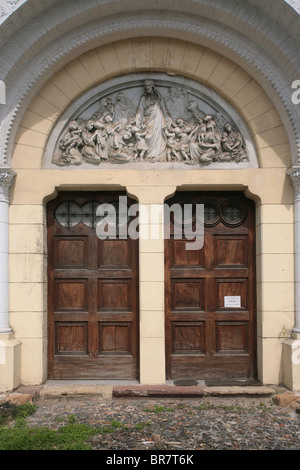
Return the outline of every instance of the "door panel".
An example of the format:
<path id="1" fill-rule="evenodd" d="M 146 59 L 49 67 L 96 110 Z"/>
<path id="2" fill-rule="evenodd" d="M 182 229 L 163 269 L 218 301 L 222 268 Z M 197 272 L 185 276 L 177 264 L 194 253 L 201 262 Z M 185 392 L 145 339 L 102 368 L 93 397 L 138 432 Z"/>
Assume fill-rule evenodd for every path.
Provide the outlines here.
<path id="1" fill-rule="evenodd" d="M 171 234 L 170 239 L 165 239 L 166 318 L 167 379 L 180 379 L 189 378 L 200 379 L 255 378 L 256 373 L 255 340 L 255 323 L 256 319 L 255 304 L 255 277 L 254 204 L 241 193 L 188 193 L 184 192 L 167 201 L 170 206 L 176 203 L 204 204 L 205 223 L 204 244 L 200 250 L 186 250 L 186 241 L 183 236 L 179 239 L 174 238 L 174 220 L 170 219 L 170 226 L 167 233 Z"/>
<path id="2" fill-rule="evenodd" d="M 54 201 L 48 204 L 48 332 L 49 378 L 138 379 L 138 241 L 129 238 L 121 239 L 110 239 L 100 240 L 96 234 L 96 209 L 99 204 L 115 202 L 122 193 L 63 193 Z"/>

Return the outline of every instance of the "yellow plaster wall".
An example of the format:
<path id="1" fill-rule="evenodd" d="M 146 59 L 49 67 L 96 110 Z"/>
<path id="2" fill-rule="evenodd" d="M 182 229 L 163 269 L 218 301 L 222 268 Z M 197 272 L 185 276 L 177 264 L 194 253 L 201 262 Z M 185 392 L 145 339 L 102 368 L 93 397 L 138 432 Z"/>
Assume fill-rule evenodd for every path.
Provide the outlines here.
<path id="1" fill-rule="evenodd" d="M 141 203 L 148 205 L 152 203 L 162 204 L 176 189 L 213 190 L 243 190 L 256 201 L 257 273 L 257 306 L 258 362 L 259 378 L 265 383 L 278 383 L 281 379 L 281 343 L 278 338 L 283 327 L 292 329 L 294 316 L 293 295 L 294 284 L 293 263 L 293 192 L 285 172 L 291 161 L 288 139 L 278 112 L 260 85 L 238 65 L 207 48 L 175 39 L 143 38 L 111 43 L 81 55 L 55 74 L 37 94 L 30 104 L 20 125 L 15 144 L 12 165 L 17 174 L 10 209 L 10 265 L 11 323 L 18 339 L 22 341 L 22 383 L 39 383 L 47 378 L 46 344 L 47 332 L 46 312 L 47 260 L 45 205 L 47 198 L 55 194 L 55 188 L 63 190 L 95 190 L 124 188 Z M 255 143 L 260 168 L 240 170 L 139 171 L 135 170 L 42 170 L 42 159 L 48 136 L 64 110 L 79 96 L 92 87 L 110 78 L 134 72 L 152 71 L 181 75 L 201 82 L 215 90 L 234 106 L 246 123 Z M 165 382 L 164 321 L 164 251 L 162 239 L 140 241 L 140 373 L 142 383 L 161 383 Z"/>

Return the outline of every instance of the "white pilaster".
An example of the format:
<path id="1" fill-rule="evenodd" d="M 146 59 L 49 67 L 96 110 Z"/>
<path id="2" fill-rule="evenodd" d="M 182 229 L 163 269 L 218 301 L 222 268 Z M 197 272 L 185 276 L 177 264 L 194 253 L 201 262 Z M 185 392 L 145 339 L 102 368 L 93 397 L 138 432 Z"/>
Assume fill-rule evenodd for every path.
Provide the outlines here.
<path id="1" fill-rule="evenodd" d="M 294 224 L 295 252 L 294 256 L 295 272 L 295 318 L 294 329 L 293 327 L 291 338 L 283 343 L 283 355 L 282 359 L 283 369 L 283 383 L 289 388 L 294 391 L 300 391 L 300 167 L 292 167 L 287 173 L 294 188 L 295 193 L 294 198 Z"/>
<path id="2" fill-rule="evenodd" d="M 12 332 L 9 321 L 9 267 L 8 269 L 9 261 L 9 243 L 8 239 L 9 227 L 8 223 L 9 201 L 9 191 L 14 178 L 14 173 L 9 169 L 4 168 L 0 170 L 0 333 L 7 333 Z"/>
<path id="3" fill-rule="evenodd" d="M 300 167 L 298 168 L 293 167 L 288 171 L 288 175 L 293 186 L 295 191 L 294 196 L 294 221 L 295 257 L 295 320 L 295 324 L 293 329 L 293 333 L 300 334 Z"/>
<path id="4" fill-rule="evenodd" d="M 164 293 L 164 213 L 163 209 L 165 199 L 170 195 L 174 194 L 177 186 L 152 186 L 146 187 L 138 186 L 131 186 L 126 188 L 129 195 L 138 199 L 139 203 L 139 288 L 140 314 L 140 384 L 164 384 L 166 380 L 165 353 L 165 330 Z"/>
<path id="5" fill-rule="evenodd" d="M 9 222 L 8 218 L 9 210 L 9 192 L 15 176 L 14 172 L 9 168 L 0 168 L 0 392 L 3 392 L 15 389 L 20 384 L 21 378 L 21 343 L 14 338 L 14 334 L 10 325 L 9 310 Z"/>

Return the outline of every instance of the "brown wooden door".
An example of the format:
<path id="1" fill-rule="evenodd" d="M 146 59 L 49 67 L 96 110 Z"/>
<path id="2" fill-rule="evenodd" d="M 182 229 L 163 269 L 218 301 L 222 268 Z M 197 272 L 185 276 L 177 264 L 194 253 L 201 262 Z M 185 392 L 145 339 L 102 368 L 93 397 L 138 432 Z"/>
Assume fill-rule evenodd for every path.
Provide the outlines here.
<path id="1" fill-rule="evenodd" d="M 48 204 L 48 335 L 49 378 L 58 379 L 84 378 L 97 379 L 138 379 L 138 241 L 118 236 L 118 232 L 116 239 L 99 240 L 96 233 L 96 209 L 99 204 L 117 202 L 121 194 L 108 192 L 98 193 L 61 193 L 58 198 Z"/>
<path id="2" fill-rule="evenodd" d="M 256 374 L 255 365 L 255 277 L 254 204 L 241 193 L 178 193 L 171 200 L 167 201 L 169 205 L 179 202 L 198 204 L 204 204 L 204 244 L 202 249 L 195 251 L 185 249 L 186 239 L 174 239 L 174 221 L 170 216 L 170 239 L 165 241 L 166 311 L 166 337 L 167 375 L 168 379 L 242 379 L 254 379 Z"/>

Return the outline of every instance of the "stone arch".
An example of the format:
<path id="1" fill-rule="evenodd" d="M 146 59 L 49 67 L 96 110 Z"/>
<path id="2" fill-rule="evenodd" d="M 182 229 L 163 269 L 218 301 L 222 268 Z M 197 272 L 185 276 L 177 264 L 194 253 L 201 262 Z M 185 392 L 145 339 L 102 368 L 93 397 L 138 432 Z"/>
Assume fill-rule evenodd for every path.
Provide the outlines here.
<path id="1" fill-rule="evenodd" d="M 13 14 L 17 19 L 23 12 L 22 28 L 15 35 L 15 27 L 8 17 L 7 21 L 8 41 L 3 50 L 4 74 L 10 81 L 7 107 L 3 109 L 1 157 L 2 164 L 7 165 L 10 161 L 13 143 L 18 126 L 27 106 L 39 87 L 58 69 L 81 52 L 90 50 L 97 44 L 107 44 L 112 40 L 118 40 L 122 37 L 161 36 L 185 39 L 210 47 L 227 58 L 232 58 L 248 72 L 260 81 L 278 110 L 284 117 L 284 124 L 288 133 L 294 163 L 297 163 L 299 146 L 299 112 L 291 102 L 291 84 L 297 75 L 298 65 L 298 45 L 295 39 L 296 32 L 295 11 L 281 1 L 277 0 L 278 6 L 290 20 L 290 29 L 288 34 L 280 23 L 280 16 L 269 2 L 258 8 L 255 1 L 237 4 L 235 0 L 212 6 L 208 0 L 201 0 L 201 10 L 197 2 L 185 1 L 184 12 L 186 17 L 182 16 L 183 7 L 180 2 L 165 6 L 168 11 L 168 18 L 162 17 L 151 4 L 143 4 L 137 18 L 131 9 L 134 5 L 128 5 L 129 18 L 124 11 L 124 4 L 114 2 L 113 11 L 109 0 L 100 6 L 94 2 L 86 3 L 78 0 L 75 10 L 68 1 L 49 6 L 49 10 L 45 11 L 43 5 L 37 5 L 38 15 L 35 19 L 31 2 L 26 2 Z M 119 17 L 117 23 L 107 17 L 108 12 Z M 101 15 L 101 21 L 90 21 L 91 15 Z M 55 40 L 60 44 L 59 50 L 48 41 Z M 38 37 L 43 50 L 32 35 L 33 29 Z M 34 22 L 35 28 L 29 28 L 30 22 Z M 275 65 L 274 56 L 280 65 Z M 228 27 L 224 31 L 222 23 Z"/>
<path id="2" fill-rule="evenodd" d="M 30 150 L 33 167 L 38 168 L 43 154 L 49 133 L 64 111 L 74 100 L 93 86 L 117 76 L 146 71 L 163 71 L 171 75 L 177 74 L 205 84 L 223 97 L 238 111 L 246 123 L 254 140 L 259 161 L 260 167 L 288 167 L 291 163 L 289 140 L 280 116 L 273 104 L 260 84 L 241 67 L 232 61 L 208 48 L 180 40 L 153 37 L 137 40 L 133 39 L 115 42 L 84 53 L 57 71 L 38 93 L 29 105 L 19 127 L 13 159 L 13 169 L 22 168 L 21 158 L 26 158 L 24 151 L 31 143 L 34 150 Z"/>

